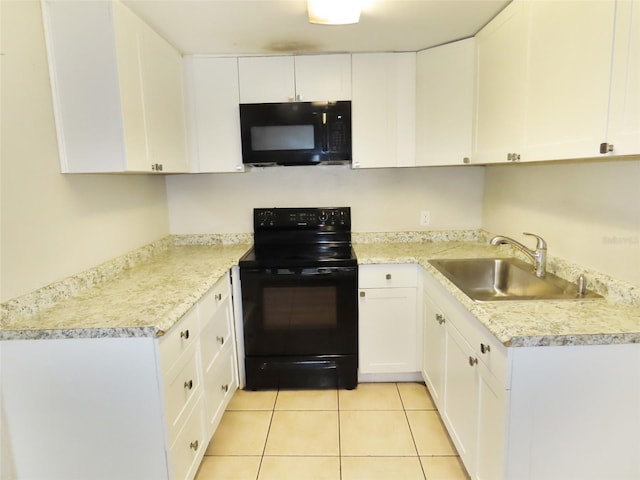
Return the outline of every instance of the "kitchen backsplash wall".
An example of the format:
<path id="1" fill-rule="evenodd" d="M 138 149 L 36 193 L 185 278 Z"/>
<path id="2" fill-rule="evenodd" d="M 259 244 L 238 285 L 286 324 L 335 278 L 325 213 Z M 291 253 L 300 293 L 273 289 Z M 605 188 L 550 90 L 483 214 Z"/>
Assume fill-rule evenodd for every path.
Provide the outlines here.
<path id="1" fill-rule="evenodd" d="M 2 110 L 0 254 L 0 301 L 5 301 L 84 270 L 166 236 L 169 231 L 164 177 L 112 175 L 60 175 L 59 164 L 40 5 L 38 1 L 4 2 L 0 3 L 1 10 L 2 60 Z"/>
<path id="2" fill-rule="evenodd" d="M 309 167 L 268 167 L 237 174 L 167 176 L 167 187 L 171 232 L 175 234 L 200 233 L 240 233 L 253 231 L 252 214 L 254 207 L 350 206 L 352 210 L 352 230 L 358 232 L 469 229 L 480 228 L 483 191 L 483 167 L 402 168 L 362 170 L 353 170 L 344 166 L 313 166 Z M 423 210 L 429 211 L 430 221 L 428 226 L 420 225 L 420 215 Z"/>
<path id="3" fill-rule="evenodd" d="M 549 254 L 560 257 L 640 286 L 640 157 L 628 160 L 492 166 L 486 168 L 483 216 L 483 227 L 488 231 L 511 236 L 530 246 L 531 241 L 521 234 L 525 231 L 539 234 L 547 240 Z"/>

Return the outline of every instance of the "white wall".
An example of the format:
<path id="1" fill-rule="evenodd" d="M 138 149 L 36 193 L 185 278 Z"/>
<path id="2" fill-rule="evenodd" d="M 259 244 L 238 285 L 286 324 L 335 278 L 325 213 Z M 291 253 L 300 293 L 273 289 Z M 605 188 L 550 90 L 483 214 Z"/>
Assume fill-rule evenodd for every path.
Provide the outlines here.
<path id="1" fill-rule="evenodd" d="M 455 167 L 355 170 L 342 166 L 306 166 L 302 167 L 270 167 L 237 174 L 209 174 L 173 176 L 167 178 L 171 232 L 176 234 L 197 233 L 240 233 L 253 231 L 252 214 L 254 207 L 350 206 L 352 210 L 352 230 L 358 232 L 472 229 L 481 227 L 481 209 L 483 190 L 483 167 Z M 420 210 L 430 210 L 432 224 L 427 227 L 419 225 Z"/>
<path id="2" fill-rule="evenodd" d="M 40 6 L 39 0 L 4 1 L 0 3 L 2 45 L 1 126 L 0 301 L 4 301 L 91 267 L 167 235 L 169 230 L 164 177 L 128 176 L 60 175 Z"/>
<path id="3" fill-rule="evenodd" d="M 485 175 L 485 193 L 483 213 L 483 227 L 490 232 L 508 235 L 533 246 L 530 240 L 520 234 L 524 231 L 536 233 L 548 240 L 549 254 L 560 257 L 611 275 L 619 279 L 640 285 L 640 157 L 632 160 L 543 164 L 522 164 L 487 167 Z"/>

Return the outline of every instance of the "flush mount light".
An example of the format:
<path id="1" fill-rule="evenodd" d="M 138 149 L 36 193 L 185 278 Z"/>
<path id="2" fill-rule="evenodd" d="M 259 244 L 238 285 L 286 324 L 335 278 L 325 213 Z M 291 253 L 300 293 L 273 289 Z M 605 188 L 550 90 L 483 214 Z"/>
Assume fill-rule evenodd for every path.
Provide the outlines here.
<path id="1" fill-rule="evenodd" d="M 361 9 L 360 0 L 307 0 L 308 15 L 309 23 L 331 25 L 338 25 L 358 23 Z"/>

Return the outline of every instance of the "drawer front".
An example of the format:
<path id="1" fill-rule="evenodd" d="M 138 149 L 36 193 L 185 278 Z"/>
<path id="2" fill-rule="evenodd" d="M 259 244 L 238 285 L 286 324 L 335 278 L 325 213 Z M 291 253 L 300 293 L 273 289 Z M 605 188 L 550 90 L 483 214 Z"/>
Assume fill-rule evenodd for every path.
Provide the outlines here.
<path id="1" fill-rule="evenodd" d="M 165 395 L 165 403 L 170 443 L 175 439 L 178 432 L 184 423 L 186 416 L 202 390 L 200 376 L 198 373 L 198 349 L 193 347 L 181 359 L 163 378 L 165 385 L 164 389 Z"/>
<path id="2" fill-rule="evenodd" d="M 203 418 L 204 404 L 204 398 L 200 396 L 194 408 L 192 409 L 184 427 L 178 436 L 170 451 L 171 470 L 172 474 L 171 478 L 175 480 L 190 480 L 194 478 L 207 446 L 207 441 Z"/>
<path id="3" fill-rule="evenodd" d="M 168 372 L 178 360 L 181 355 L 189 348 L 197 343 L 197 339 L 199 332 L 198 307 L 195 306 L 185 314 L 183 318 L 162 337 L 159 340 L 160 357 L 163 371 Z"/>
<path id="4" fill-rule="evenodd" d="M 416 287 L 418 283 L 418 267 L 414 264 L 382 264 L 380 265 L 363 265 L 359 266 L 359 288 L 387 288 Z"/>
<path id="5" fill-rule="evenodd" d="M 204 383 L 206 395 L 206 419 L 209 431 L 209 435 L 212 436 L 221 418 L 225 408 L 238 386 L 237 377 L 233 353 L 233 348 L 229 347 L 224 349 L 218 360 L 204 373 Z"/>
<path id="6" fill-rule="evenodd" d="M 199 302 L 201 325 L 204 326 L 220 306 L 230 297 L 229 274 L 227 273 L 205 294 Z"/>
<path id="7" fill-rule="evenodd" d="M 202 360 L 203 368 L 206 369 L 215 361 L 224 347 L 232 342 L 231 316 L 230 309 L 230 298 L 226 297 L 218 308 L 214 311 L 206 324 L 203 324 L 203 328 L 200 339 Z"/>

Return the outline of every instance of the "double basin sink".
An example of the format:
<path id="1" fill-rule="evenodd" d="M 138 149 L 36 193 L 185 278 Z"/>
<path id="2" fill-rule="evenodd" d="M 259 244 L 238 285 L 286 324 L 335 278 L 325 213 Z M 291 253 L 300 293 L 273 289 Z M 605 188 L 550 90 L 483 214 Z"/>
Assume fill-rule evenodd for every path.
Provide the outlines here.
<path id="1" fill-rule="evenodd" d="M 428 261 L 449 280 L 474 301 L 530 300 L 543 300 L 597 298 L 601 296 L 589 290 L 580 293 L 577 285 L 547 272 L 544 277 L 538 277 L 530 264 L 515 258 L 480 258 L 476 259 L 450 259 L 434 260 Z"/>

